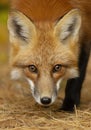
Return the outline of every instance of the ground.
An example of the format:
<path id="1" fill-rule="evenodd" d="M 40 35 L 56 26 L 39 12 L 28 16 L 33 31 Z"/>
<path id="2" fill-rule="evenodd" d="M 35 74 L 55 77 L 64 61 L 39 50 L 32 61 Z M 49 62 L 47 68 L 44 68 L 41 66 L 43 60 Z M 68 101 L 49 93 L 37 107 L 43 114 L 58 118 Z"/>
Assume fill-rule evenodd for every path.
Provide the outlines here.
<path id="1" fill-rule="evenodd" d="M 7 55 L 9 54 L 9 46 L 7 38 L 4 39 L 4 34 L 7 33 L 3 31 L 7 28 L 0 26 L 1 31 L 0 36 L 0 130 L 47 130 L 91 130 L 91 56 L 88 66 L 87 73 L 85 81 L 83 85 L 81 100 L 81 104 L 80 104 L 79 108 L 75 108 L 75 112 L 73 113 L 59 112 L 57 111 L 60 106 L 61 106 L 64 96 L 64 82 L 62 87 L 60 90 L 59 95 L 56 101 L 53 105 L 48 108 L 41 107 L 41 106 L 36 103 L 31 94 L 28 83 L 25 81 L 12 81 L 10 78 L 9 72 L 8 57 Z"/>

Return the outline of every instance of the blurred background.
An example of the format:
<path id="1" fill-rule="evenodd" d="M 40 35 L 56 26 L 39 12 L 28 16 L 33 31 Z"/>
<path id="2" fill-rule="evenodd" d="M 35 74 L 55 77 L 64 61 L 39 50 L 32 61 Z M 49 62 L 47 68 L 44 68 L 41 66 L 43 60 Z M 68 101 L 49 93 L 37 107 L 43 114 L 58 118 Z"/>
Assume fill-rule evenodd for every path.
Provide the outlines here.
<path id="1" fill-rule="evenodd" d="M 7 51 L 8 53 L 8 40 L 9 42 L 8 37 L 7 22 L 8 13 L 9 9 L 9 1 L 7 0 L 0 0 L 0 65 L 5 65 L 3 64 L 7 63 L 8 55 Z"/>

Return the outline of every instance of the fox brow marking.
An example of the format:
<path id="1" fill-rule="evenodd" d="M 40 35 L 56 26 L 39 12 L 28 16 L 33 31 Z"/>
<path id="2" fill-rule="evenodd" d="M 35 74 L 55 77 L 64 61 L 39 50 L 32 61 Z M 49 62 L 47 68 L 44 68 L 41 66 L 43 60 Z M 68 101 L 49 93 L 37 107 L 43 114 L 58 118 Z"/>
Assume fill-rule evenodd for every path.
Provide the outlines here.
<path id="1" fill-rule="evenodd" d="M 13 66 L 20 68 L 25 68 L 29 66 L 30 65 L 24 64 L 16 64 Z"/>

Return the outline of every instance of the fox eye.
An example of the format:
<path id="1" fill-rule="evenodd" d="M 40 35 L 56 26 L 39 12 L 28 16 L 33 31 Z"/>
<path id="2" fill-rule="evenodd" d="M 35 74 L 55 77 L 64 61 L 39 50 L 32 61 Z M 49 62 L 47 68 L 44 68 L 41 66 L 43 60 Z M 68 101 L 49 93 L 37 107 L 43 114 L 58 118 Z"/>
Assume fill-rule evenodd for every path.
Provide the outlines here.
<path id="1" fill-rule="evenodd" d="M 30 72 L 37 73 L 38 71 L 36 66 L 34 65 L 29 65 L 28 68 Z"/>
<path id="2" fill-rule="evenodd" d="M 55 65 L 53 69 L 53 73 L 55 73 L 61 70 L 62 66 L 61 64 L 56 64 L 58 65 Z"/>

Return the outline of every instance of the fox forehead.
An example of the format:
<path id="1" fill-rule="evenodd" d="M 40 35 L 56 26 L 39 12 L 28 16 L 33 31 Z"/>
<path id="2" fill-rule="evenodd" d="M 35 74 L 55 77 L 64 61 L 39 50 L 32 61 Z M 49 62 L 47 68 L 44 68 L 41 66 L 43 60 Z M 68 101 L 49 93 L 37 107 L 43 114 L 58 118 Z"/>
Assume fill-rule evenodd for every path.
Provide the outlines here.
<path id="1" fill-rule="evenodd" d="M 58 63 L 61 64 L 73 64 L 73 61 L 75 65 L 76 63 L 76 58 L 78 58 L 74 54 L 69 48 L 69 46 L 67 46 L 60 42 L 54 34 L 53 32 L 53 28 L 51 25 L 51 27 L 47 24 L 42 24 L 44 25 L 39 25 L 41 26 L 37 29 L 36 37 L 34 41 L 31 41 L 33 42 L 26 45 L 28 46 L 24 47 L 26 48 L 20 49 L 18 56 L 14 59 L 18 62 L 21 62 L 18 64 L 31 64 L 42 65 L 40 66 L 45 65 L 53 65 Z M 73 51 L 74 53 L 75 49 L 74 46 L 70 47 Z M 43 28 L 41 27 L 43 26 Z"/>
<path id="2" fill-rule="evenodd" d="M 69 58 L 72 60 L 72 59 L 76 60 L 76 58 L 74 54 L 73 55 L 72 51 L 74 52 L 76 48 L 77 47 L 71 46 L 71 42 L 70 44 L 68 43 L 66 43 L 70 45 L 66 45 L 60 41 L 54 33 L 53 27 L 51 27 L 47 25 L 47 28 L 43 23 L 43 28 L 40 29 L 37 36 L 38 37 L 36 42 L 34 43 L 36 44 L 33 44 L 34 49 L 33 50 L 34 56 L 38 57 L 43 61 L 41 62 L 46 63 L 47 60 L 47 63 L 52 64 L 56 64 L 56 62 L 64 62 L 64 63 L 68 62 Z M 70 42 L 72 41 L 67 41 Z"/>

